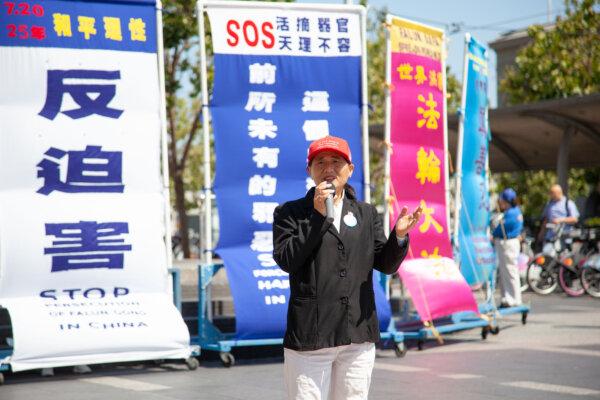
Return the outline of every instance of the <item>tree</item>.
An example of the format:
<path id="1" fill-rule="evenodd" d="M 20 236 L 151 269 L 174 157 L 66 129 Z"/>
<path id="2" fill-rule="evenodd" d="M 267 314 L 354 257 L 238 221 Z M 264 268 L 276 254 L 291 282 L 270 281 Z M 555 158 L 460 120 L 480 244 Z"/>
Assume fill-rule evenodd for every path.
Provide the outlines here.
<path id="1" fill-rule="evenodd" d="M 540 25 L 534 25 L 528 28 L 528 35 L 532 40 L 530 44 L 520 50 L 516 58 L 516 66 L 508 68 L 500 87 L 508 96 L 508 102 L 515 104 L 594 93 L 600 91 L 600 24 L 600 15 L 594 8 L 600 4 L 599 0 L 566 0 L 566 14 L 564 18 L 558 17 L 554 26 L 546 30 Z"/>
<path id="2" fill-rule="evenodd" d="M 539 25 L 531 26 L 527 32 L 532 41 L 517 54 L 515 66 L 509 68 L 500 86 L 500 90 L 507 94 L 510 105 L 593 93 L 600 91 L 600 43 L 599 39 L 600 16 L 594 9 L 600 2 L 596 0 L 566 0 L 567 8 L 565 18 L 558 17 L 554 26 L 546 29 Z M 551 171 L 523 171 L 514 173 L 505 173 L 495 175 L 499 190 L 509 186 L 515 188 L 520 195 L 524 213 L 535 219 L 540 215 L 548 198 L 547 192 L 551 184 L 556 182 L 556 174 Z M 576 199 L 587 194 L 587 184 L 594 184 L 598 179 L 599 168 L 593 169 L 571 169 L 569 173 L 569 198 Z"/>
<path id="3" fill-rule="evenodd" d="M 537 227 L 544 207 L 549 199 L 548 193 L 551 185 L 557 182 L 557 177 L 555 171 L 542 171 L 522 171 L 511 173 L 501 173 L 493 175 L 493 179 L 496 184 L 496 192 L 499 192 L 508 187 L 512 187 L 518 193 L 519 197 L 520 205 L 524 215 L 528 217 L 526 221 L 532 228 Z M 589 186 L 595 187 L 596 183 L 600 178 L 600 167 L 586 169 L 578 168 L 574 168 L 569 171 L 569 190 L 568 197 L 574 201 L 589 196 Z"/>
<path id="4" fill-rule="evenodd" d="M 200 78 L 198 69 L 195 67 L 197 54 L 191 51 L 198 48 L 198 27 L 195 12 L 196 0 L 163 0 L 163 21 L 165 77 L 166 95 L 169 167 L 172 189 L 183 253 L 185 258 L 190 258 L 190 250 L 185 195 L 186 191 L 185 178 L 189 158 L 195 140 L 201 127 L 201 122 L 199 117 L 201 106 L 198 100 Z M 189 84 L 187 88 L 183 90 L 183 83 L 187 80 Z"/>

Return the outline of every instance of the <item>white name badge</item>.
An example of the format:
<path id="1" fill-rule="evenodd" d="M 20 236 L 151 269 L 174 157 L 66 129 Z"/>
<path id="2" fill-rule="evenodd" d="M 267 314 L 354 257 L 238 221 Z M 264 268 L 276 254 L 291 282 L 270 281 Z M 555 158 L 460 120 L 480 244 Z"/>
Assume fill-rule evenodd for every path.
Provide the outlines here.
<path id="1" fill-rule="evenodd" d="M 346 226 L 351 227 L 355 227 L 357 224 L 357 220 L 355 216 L 354 216 L 352 212 L 348 212 L 343 218 L 343 220 Z"/>

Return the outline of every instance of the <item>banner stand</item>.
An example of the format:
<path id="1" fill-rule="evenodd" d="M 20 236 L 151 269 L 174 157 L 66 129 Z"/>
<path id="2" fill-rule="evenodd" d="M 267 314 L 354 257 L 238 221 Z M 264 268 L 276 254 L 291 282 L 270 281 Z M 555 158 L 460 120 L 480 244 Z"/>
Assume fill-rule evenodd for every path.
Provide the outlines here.
<path id="1" fill-rule="evenodd" d="M 464 53 L 463 76 L 461 100 L 461 111 L 459 115 L 458 140 L 456 167 L 456 182 L 453 239 L 454 249 L 458 259 L 468 264 L 472 264 L 472 260 L 461 260 L 460 236 L 465 234 L 461 224 L 461 209 L 469 210 L 463 194 L 462 182 L 463 176 L 463 163 L 465 136 L 465 121 L 468 117 L 467 110 L 474 112 L 477 110 L 472 110 L 473 104 L 467 102 L 469 90 L 469 74 L 473 71 L 475 80 L 487 75 L 474 67 L 470 62 L 487 64 L 487 51 L 467 32 L 464 39 Z M 519 306 L 497 309 L 494 296 L 497 270 L 497 265 L 491 272 L 485 282 L 486 292 L 486 300 L 478 305 L 480 313 L 490 315 L 495 319 L 502 316 L 521 313 L 522 325 L 526 324 L 527 317 L 531 306 L 523 304 Z M 489 108 L 487 97 L 487 87 L 482 91 L 485 97 L 484 104 L 477 104 L 485 107 L 485 130 L 490 134 L 487 109 Z M 473 230 L 474 223 L 469 212 L 464 212 L 469 230 Z M 489 181 L 489 155 L 485 161 L 485 179 Z M 471 45 L 478 50 L 484 49 L 482 54 L 474 54 L 471 50 Z M 465 253 L 472 259 L 473 256 L 468 247 Z M 499 333 L 492 329 L 491 333 Z M 478 101 L 476 93 L 474 97 Z M 473 130 L 471 125 L 469 131 Z"/>
<path id="2" fill-rule="evenodd" d="M 235 347 L 266 346 L 283 344 L 283 338 L 265 339 L 253 339 L 241 340 L 235 339 L 235 333 L 222 333 L 213 323 L 208 313 L 210 301 L 209 288 L 213 278 L 218 271 L 225 266 L 221 263 L 212 263 L 198 265 L 198 336 L 191 336 L 191 343 L 199 346 L 204 350 L 215 351 L 219 352 L 220 358 L 224 367 L 232 367 L 235 363 L 235 359 L 231 351 Z"/>
<path id="3" fill-rule="evenodd" d="M 501 331 L 497 319 L 506 315 L 521 313 L 522 324 L 526 324 L 527 317 L 530 310 L 530 306 L 524 305 L 514 307 L 498 309 L 495 304 L 494 295 L 497 268 L 494 268 L 483 283 L 485 284 L 485 301 L 478 304 L 478 314 L 471 312 L 461 312 L 452 314 L 448 317 L 435 320 L 435 329 L 428 320 L 423 323 L 416 316 L 411 319 L 405 319 L 399 323 L 399 327 L 405 330 L 405 338 L 415 340 L 420 351 L 423 347 L 424 341 L 442 334 L 481 327 L 481 337 L 485 340 L 488 334 L 497 334 Z M 456 170 L 456 197 L 454 214 L 455 214 L 453 242 L 455 258 L 462 261 L 462 265 L 471 264 L 471 260 L 461 260 L 459 249 L 459 234 L 462 230 L 460 223 L 460 212 L 461 208 L 467 209 L 462 193 L 462 180 L 463 170 L 462 166 L 463 150 L 467 101 L 467 91 L 469 68 L 469 45 L 472 39 L 468 32 L 465 36 L 465 59 L 464 63 L 462 100 L 459 124 L 458 152 Z M 485 170 L 489 171 L 488 161 L 486 157 Z M 469 215 L 465 214 L 470 225 L 475 225 L 470 222 Z"/>
<path id="4" fill-rule="evenodd" d="M 424 201 L 449 204 L 447 122 L 446 113 L 445 34 L 441 30 L 388 14 L 386 18 L 387 33 L 386 64 L 386 80 L 388 87 L 386 93 L 385 150 L 385 188 L 384 192 L 385 216 L 385 227 L 389 229 L 391 216 L 399 213 L 400 205 L 413 204 L 420 199 L 423 207 Z M 419 263 L 403 266 L 401 281 L 411 292 L 413 300 L 420 316 L 409 314 L 408 303 L 402 297 L 402 308 L 396 327 L 403 331 L 405 339 L 416 340 L 418 348 L 422 349 L 425 340 L 435 338 L 442 344 L 442 334 L 481 327 L 483 339 L 490 333 L 499 333 L 495 318 L 489 318 L 476 304 L 466 283 L 459 285 L 461 279 L 454 274 L 454 269 L 449 266 L 454 255 L 450 244 L 449 207 L 445 206 L 443 214 L 446 222 L 438 222 L 437 232 L 439 236 L 425 237 L 416 232 L 411 239 L 410 259 L 420 259 Z M 456 284 L 463 294 L 462 303 L 438 296 L 433 301 L 438 306 L 431 308 L 428 300 L 436 291 L 432 283 L 438 281 L 439 289 L 443 289 L 442 280 Z M 438 112 L 435 116 L 439 121 L 428 121 L 426 126 L 424 118 L 414 124 L 413 115 L 404 111 L 413 105 L 411 96 L 417 97 L 420 108 L 415 107 L 415 115 L 424 113 L 422 106 L 426 95 L 433 96 L 430 106 Z M 398 171 L 412 171 L 400 181 L 413 183 L 412 191 L 420 197 L 410 197 L 395 190 L 392 163 Z M 416 164 L 410 164 L 407 157 L 397 158 L 404 146 L 411 149 L 415 146 L 421 146 L 421 157 L 417 154 Z M 440 264 L 438 273 L 427 272 L 422 269 L 433 269 L 432 259 L 442 256 L 447 258 L 447 262 Z M 414 136 L 423 135 L 419 142 L 410 142 L 397 132 L 410 132 Z M 422 235 L 428 233 L 431 225 L 423 223 L 419 230 Z M 415 165 L 418 169 L 416 177 L 420 185 L 413 182 Z M 436 132 L 441 133 L 444 138 L 433 139 Z M 408 35 L 409 31 L 419 31 L 414 36 Z M 443 111 L 434 108 L 441 102 Z M 429 36 L 429 42 L 419 38 Z M 427 175 L 435 169 L 437 174 Z M 444 185 L 443 191 L 436 185 Z M 424 133 L 428 128 L 430 133 Z"/>
<path id="5" fill-rule="evenodd" d="M 255 229 L 251 247 L 242 238 L 244 236 L 238 232 L 232 240 L 227 234 L 222 224 L 220 234 L 219 255 L 226 261 L 222 263 L 215 263 L 212 259 L 214 251 L 212 241 L 212 228 L 207 224 L 203 230 L 204 258 L 198 268 L 198 335 L 191 338 L 192 343 L 199 345 L 206 350 L 219 352 L 221 360 L 224 366 L 229 367 L 235 363 L 235 359 L 231 352 L 233 348 L 240 347 L 274 345 L 282 345 L 283 339 L 280 335 L 284 332 L 278 333 L 278 325 L 284 320 L 287 307 L 287 295 L 287 290 L 282 283 L 288 280 L 286 278 L 265 280 L 269 284 L 277 280 L 277 286 L 272 288 L 263 288 L 258 290 L 268 290 L 264 292 L 258 292 L 257 302 L 250 296 L 241 297 L 239 292 L 236 297 L 236 285 L 240 286 L 242 281 L 246 285 L 252 276 L 244 276 L 253 265 L 258 265 L 253 268 L 278 268 L 272 259 L 266 260 L 272 251 L 272 244 L 270 240 L 267 247 L 267 241 L 259 246 L 256 233 L 260 233 L 265 233 L 267 226 L 262 224 L 272 224 L 271 212 L 268 217 L 255 219 L 253 207 L 252 220 L 248 219 L 244 226 L 251 226 Z M 360 118 L 356 120 L 356 127 L 360 127 L 357 136 L 349 137 L 350 143 L 355 139 L 354 146 L 361 145 L 361 151 L 356 156 L 355 165 L 362 165 L 361 169 L 364 176 L 354 175 L 357 182 L 353 183 L 359 192 L 363 191 L 364 197 L 368 202 L 370 196 L 368 150 L 368 119 L 366 61 L 366 10 L 361 6 L 328 5 L 294 5 L 276 3 L 268 4 L 270 8 L 294 12 L 320 11 L 327 12 L 346 12 L 360 18 L 360 24 L 346 25 L 349 21 L 346 15 L 338 21 L 332 19 L 331 32 L 342 32 L 345 37 L 335 41 L 336 46 L 330 48 L 326 43 L 317 49 L 324 54 L 330 50 L 353 54 L 357 52 L 353 57 L 360 54 L 359 64 L 351 64 L 349 71 L 356 65 L 362 69 L 359 78 L 362 92 L 356 99 L 356 104 L 362 112 Z M 201 55 L 200 60 L 200 66 L 202 77 L 202 99 L 203 104 L 202 117 L 205 156 L 204 179 L 203 189 L 206 197 L 214 191 L 219 202 L 219 190 L 223 190 L 224 185 L 217 180 L 213 182 L 211 176 L 211 167 L 209 153 L 211 132 L 217 132 L 213 135 L 219 139 L 219 112 L 223 113 L 219 108 L 224 109 L 224 102 L 233 100 L 218 97 L 215 90 L 212 100 L 217 106 L 210 103 L 208 97 L 206 50 L 206 43 L 203 38 L 206 33 L 204 21 L 205 12 L 210 15 L 210 10 L 214 13 L 216 20 L 211 22 L 211 30 L 218 26 L 219 14 L 215 9 L 234 9 L 242 6 L 248 10 L 249 14 L 243 17 L 252 24 L 252 15 L 256 15 L 254 10 L 266 7 L 264 3 L 256 2 L 245 2 L 241 3 L 206 0 L 198 0 L 197 5 L 197 12 L 199 28 Z M 248 321 L 247 315 L 236 309 L 236 333 L 232 334 L 223 333 L 213 324 L 211 313 L 210 284 L 216 272 L 225 267 L 223 263 L 227 263 L 227 271 L 234 298 L 234 307 L 236 299 L 244 299 L 243 305 L 252 304 L 264 307 L 261 301 L 278 311 L 269 313 L 271 320 L 263 322 L 262 331 L 256 332 L 251 331 L 255 326 L 252 321 Z M 313 92 L 319 94 L 323 93 L 327 96 L 323 99 L 327 102 L 327 107 L 316 109 L 308 97 L 313 96 L 312 91 L 304 91 L 302 102 L 302 111 L 310 113 L 300 117 L 304 120 L 304 125 L 299 125 L 301 129 L 297 132 L 303 135 L 299 142 L 297 137 L 288 140 L 295 140 L 304 147 L 310 141 L 315 140 L 313 124 L 320 127 L 325 123 L 328 128 L 327 114 L 320 114 L 320 120 L 311 120 L 310 112 L 329 112 L 327 85 L 321 84 L 316 88 L 324 91 Z M 238 41 L 231 38 L 228 42 L 228 46 L 238 46 L 235 51 L 227 48 L 224 39 L 220 42 L 214 38 L 218 37 L 213 34 L 213 50 L 216 58 L 217 54 L 224 58 L 226 53 L 229 56 L 257 56 L 267 54 L 266 50 L 257 51 L 255 42 L 251 48 L 242 48 L 245 44 L 238 45 Z M 395 325 L 391 320 L 386 329 L 382 329 L 381 338 L 386 345 L 393 342 L 397 356 L 403 356 L 406 351 L 404 347 L 402 333 L 396 331 Z M 273 146 L 279 146 L 277 136 L 277 129 L 261 138 L 253 133 L 248 135 L 256 142 L 251 146 L 256 146 L 264 140 L 264 144 L 269 144 Z M 288 196 L 279 198 L 279 192 L 267 194 L 263 189 L 262 193 L 254 193 L 250 195 L 261 197 L 273 204 L 293 197 Z M 276 86 L 260 87 L 255 85 L 277 85 L 274 75 L 269 83 L 267 79 L 251 78 L 249 84 L 251 88 L 276 88 Z M 334 121 L 336 125 L 341 121 L 345 124 L 349 123 L 347 119 L 341 120 L 332 120 L 332 134 L 342 135 L 351 131 L 342 126 L 333 125 Z M 250 259 L 240 260 L 247 246 L 254 252 L 263 252 L 258 259 L 259 263 Z M 250 110 L 257 116 L 274 118 L 271 109 L 264 108 L 256 109 L 253 105 Z M 297 188 L 299 179 L 286 181 L 283 177 L 277 183 L 277 189 L 286 190 L 284 185 Z M 203 210 L 205 221 L 211 221 L 212 207 L 207 201 Z M 321 29 L 328 29 L 328 18 L 323 18 Z M 268 167 L 274 169 L 267 171 L 272 175 L 277 174 L 276 165 Z M 360 46 L 343 47 L 350 43 L 357 43 L 360 36 Z M 265 26 L 269 29 L 276 26 L 271 21 L 267 21 Z M 216 155 L 219 161 L 218 141 L 215 139 Z M 270 32 L 267 32 L 267 39 L 262 43 L 267 46 Z M 301 176 L 302 182 L 300 186 L 304 188 L 305 176 Z M 281 65 L 276 62 L 273 64 L 281 70 Z M 309 32 L 308 24 L 305 20 L 306 28 L 305 32 Z M 332 108 L 340 106 L 332 101 Z M 374 279 L 375 285 L 383 283 Z M 257 162 L 256 168 L 265 168 L 264 164 L 259 167 Z M 350 94 L 342 91 L 344 97 Z M 224 227 L 231 229 L 231 223 Z M 248 103 L 245 108 L 247 113 L 249 108 Z M 277 51 L 286 49 L 285 45 Z M 218 210 L 224 209 L 222 203 Z M 306 162 L 301 155 L 302 163 Z M 254 63 L 263 62 L 258 59 Z M 223 238 L 227 236 L 229 243 Z M 280 17 L 282 21 L 288 18 Z M 290 37 L 284 35 L 281 39 Z M 294 157 L 300 153 L 294 152 Z M 236 254 L 234 248 L 240 251 Z M 389 295 L 384 297 L 389 301 Z M 282 29 L 287 31 L 288 27 L 284 29 L 282 24 Z M 277 40 L 278 46 L 282 43 Z M 297 160 L 292 160 L 298 165 Z M 292 52 L 296 52 L 296 46 Z M 333 95 L 332 100 L 337 99 Z M 293 162 L 288 158 L 287 162 Z M 237 279 L 231 279 L 233 275 Z M 306 90 L 311 89 L 308 85 Z M 351 36 L 355 39 L 349 40 Z M 305 40 L 303 43 L 310 43 Z M 230 23 L 235 25 L 235 21 Z M 257 232 L 257 228 L 262 230 Z M 257 309 L 253 309 L 254 314 Z M 271 43 L 269 48 L 273 47 Z M 276 315 L 280 313 L 281 317 Z M 261 171 L 257 169 L 257 173 Z"/>
<path id="6" fill-rule="evenodd" d="M 236 347 L 270 346 L 283 344 L 283 338 L 261 339 L 235 339 L 235 333 L 223 333 L 216 327 L 210 319 L 208 313 L 210 299 L 208 295 L 208 288 L 217 272 L 225 266 L 221 263 L 215 263 L 211 264 L 202 264 L 198 266 L 198 336 L 191 336 L 191 344 L 199 346 L 204 350 L 219 352 L 222 365 L 229 368 L 235 364 L 235 358 L 231 351 Z M 381 333 L 381 341 L 382 345 L 388 347 L 392 342 L 397 357 L 403 357 L 406 353 L 406 348 L 404 342 L 404 333 L 396 330 L 395 325 L 392 319 L 387 331 Z"/>

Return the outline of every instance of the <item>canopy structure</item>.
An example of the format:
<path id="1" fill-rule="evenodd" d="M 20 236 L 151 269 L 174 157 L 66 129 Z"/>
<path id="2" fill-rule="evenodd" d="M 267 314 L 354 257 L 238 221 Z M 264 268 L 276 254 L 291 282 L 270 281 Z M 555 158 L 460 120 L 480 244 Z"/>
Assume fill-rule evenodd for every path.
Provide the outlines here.
<path id="1" fill-rule="evenodd" d="M 534 103 L 494 109 L 489 110 L 489 118 L 492 135 L 490 150 L 490 168 L 492 172 L 512 172 L 524 170 L 555 169 L 558 173 L 558 180 L 565 188 L 568 169 L 572 167 L 591 167 L 600 166 L 600 93 L 590 95 L 543 101 Z M 448 131 L 449 151 L 455 161 L 458 136 L 458 115 L 448 115 Z M 375 125 L 371 127 L 371 143 L 374 151 L 383 151 L 377 143 L 383 139 L 383 127 Z"/>
<path id="2" fill-rule="evenodd" d="M 492 137 L 490 152 L 490 168 L 492 172 L 509 172 L 523 170 L 554 169 L 559 170 L 563 162 L 568 167 L 591 167 L 600 165 L 600 93 L 590 95 L 551 100 L 489 110 L 489 118 Z M 457 143 L 458 116 L 454 115 L 448 117 L 450 150 L 455 154 Z"/>

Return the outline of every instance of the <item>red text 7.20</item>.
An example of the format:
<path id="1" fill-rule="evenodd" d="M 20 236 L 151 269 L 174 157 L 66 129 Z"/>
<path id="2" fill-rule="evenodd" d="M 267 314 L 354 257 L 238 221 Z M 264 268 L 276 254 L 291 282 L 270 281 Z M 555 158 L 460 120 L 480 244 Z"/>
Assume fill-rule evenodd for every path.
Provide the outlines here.
<path id="1" fill-rule="evenodd" d="M 29 3 L 21 2 L 17 3 L 13 2 L 7 2 L 9 1 L 3 3 L 7 10 L 7 15 L 20 15 L 27 16 L 32 15 L 38 17 L 42 17 L 44 14 L 44 9 L 42 5 L 36 4 L 32 5 L 32 7 Z"/>

